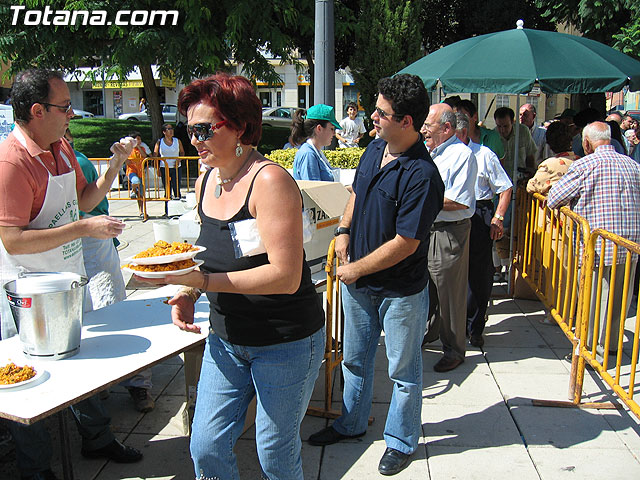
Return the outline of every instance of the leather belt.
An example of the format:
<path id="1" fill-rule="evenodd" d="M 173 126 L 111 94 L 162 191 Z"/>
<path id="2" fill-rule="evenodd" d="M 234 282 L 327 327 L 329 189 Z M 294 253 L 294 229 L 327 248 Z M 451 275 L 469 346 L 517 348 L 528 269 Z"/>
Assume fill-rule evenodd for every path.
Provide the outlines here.
<path id="1" fill-rule="evenodd" d="M 448 222 L 444 221 L 438 222 L 434 222 L 432 226 L 432 230 L 434 229 L 441 228 L 446 226 L 450 226 L 459 225 L 464 223 L 468 221 L 470 219 L 463 219 L 461 220 Z"/>

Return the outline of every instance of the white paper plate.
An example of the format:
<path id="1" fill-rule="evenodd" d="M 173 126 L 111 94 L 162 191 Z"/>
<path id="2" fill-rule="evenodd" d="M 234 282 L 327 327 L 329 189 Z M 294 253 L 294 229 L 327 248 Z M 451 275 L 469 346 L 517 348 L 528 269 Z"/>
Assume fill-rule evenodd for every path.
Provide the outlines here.
<path id="1" fill-rule="evenodd" d="M 190 259 L 193 259 L 198 253 L 206 250 L 206 247 L 198 246 L 193 246 L 197 249 L 189 252 L 176 254 L 157 256 L 151 257 L 137 258 L 129 257 L 122 262 L 127 263 L 131 263 L 139 265 L 148 265 L 163 264 Z"/>
<path id="2" fill-rule="evenodd" d="M 37 365 L 27 360 L 26 362 L 21 361 L 12 361 L 17 365 L 20 366 L 28 365 L 36 370 L 36 375 L 29 379 L 22 382 L 11 384 L 3 385 L 5 384 L 0 384 L 0 390 L 13 388 L 20 387 L 33 383 L 40 379 L 44 374 L 47 371 L 39 365 Z M 0 366 L 4 367 L 13 360 L 8 360 L 3 362 Z"/>
<path id="3" fill-rule="evenodd" d="M 202 260 L 195 260 L 196 265 L 189 267 L 184 269 L 171 271 L 149 272 L 133 270 L 127 267 L 123 267 L 123 271 L 129 272 L 143 278 L 162 278 L 168 275 L 183 275 L 188 273 L 192 271 L 197 267 L 203 264 L 205 262 Z"/>

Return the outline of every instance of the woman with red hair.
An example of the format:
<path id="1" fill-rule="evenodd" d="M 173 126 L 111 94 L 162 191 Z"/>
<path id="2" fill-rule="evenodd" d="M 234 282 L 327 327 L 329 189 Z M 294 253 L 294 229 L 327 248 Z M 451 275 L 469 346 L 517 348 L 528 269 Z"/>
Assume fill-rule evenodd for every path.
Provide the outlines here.
<path id="1" fill-rule="evenodd" d="M 200 332 L 193 323 L 195 299 L 205 292 L 210 302 L 210 333 L 207 339 L 199 383 L 191 441 L 191 452 L 197 478 L 239 479 L 233 447 L 241 433 L 249 403 L 257 396 L 256 445 L 264 477 L 277 480 L 302 479 L 300 425 L 305 414 L 324 353 L 324 314 L 304 258 L 302 223 L 302 198 L 296 183 L 286 170 L 263 157 L 256 149 L 261 133 L 261 104 L 251 84 L 243 77 L 218 74 L 192 83 L 179 94 L 179 111 L 188 118 L 187 132 L 203 163 L 211 168 L 197 179 L 196 190 L 202 227 L 197 244 L 208 248 L 197 257 L 205 261 L 201 268 L 185 275 L 164 277 L 160 282 L 186 285 L 170 301 L 173 323 L 185 331 Z M 242 257 L 241 231 L 257 231 L 252 240 L 260 240 L 264 247 Z M 240 228 L 254 222 L 256 229 Z"/>

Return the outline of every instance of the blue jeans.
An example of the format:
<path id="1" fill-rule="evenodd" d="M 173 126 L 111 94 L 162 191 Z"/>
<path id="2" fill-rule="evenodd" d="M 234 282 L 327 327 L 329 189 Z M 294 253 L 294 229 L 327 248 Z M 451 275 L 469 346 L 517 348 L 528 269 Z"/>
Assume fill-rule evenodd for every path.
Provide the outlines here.
<path id="1" fill-rule="evenodd" d="M 381 331 L 385 331 L 385 342 L 389 377 L 394 383 L 392 396 L 384 431 L 386 446 L 410 455 L 416 450 L 421 432 L 422 378 L 422 361 L 421 344 L 426 325 L 429 301 L 427 288 L 417 294 L 405 297 L 393 298 L 370 295 L 357 291 L 354 284 L 342 287 L 342 298 L 345 317 L 342 367 L 344 379 L 342 414 L 333 424 L 334 430 L 345 435 L 356 435 L 366 431 L 373 397 L 374 367 L 375 355 Z"/>
<path id="2" fill-rule="evenodd" d="M 256 444 L 260 463 L 264 477 L 270 480 L 302 480 L 303 474 L 300 454 L 301 448 L 300 425 L 306 411 L 324 354 L 325 332 L 324 327 L 313 334 L 300 340 L 275 345 L 254 347 L 230 344 L 212 332 L 207 339 L 199 382 L 190 448 L 197 479 L 206 478 L 237 480 L 239 476 L 236 459 L 233 448 L 242 431 L 249 403 L 255 395 L 257 399 L 256 424 Z"/>

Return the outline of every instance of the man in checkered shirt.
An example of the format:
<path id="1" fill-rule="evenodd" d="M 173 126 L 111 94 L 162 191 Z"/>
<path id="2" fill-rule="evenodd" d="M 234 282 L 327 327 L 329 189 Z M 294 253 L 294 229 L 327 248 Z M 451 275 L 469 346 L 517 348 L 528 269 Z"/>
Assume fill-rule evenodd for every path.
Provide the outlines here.
<path id="1" fill-rule="evenodd" d="M 547 203 L 550 208 L 556 208 L 568 204 L 573 211 L 586 219 L 592 231 L 598 228 L 604 229 L 634 242 L 640 243 L 640 165 L 629 157 L 616 152 L 611 144 L 611 133 L 609 125 L 602 122 L 593 122 L 583 129 L 583 146 L 586 156 L 575 161 L 569 168 L 567 172 L 549 191 Z M 626 317 L 632 295 L 628 295 L 627 303 L 622 311 L 622 296 L 626 251 L 621 248 L 617 256 L 611 335 L 609 351 L 613 352 L 617 350 L 619 327 L 621 312 Z M 600 330 L 598 350 L 602 351 L 607 314 L 607 309 L 611 268 L 613 261 L 613 250 L 611 242 L 606 243 L 602 289 Z M 595 286 L 597 282 L 600 250 L 600 240 L 596 246 L 596 253 L 590 323 L 592 325 L 595 309 Z M 634 255 L 630 277 L 632 285 L 637 259 Z M 591 344 L 593 332 L 590 325 L 588 343 Z"/>

